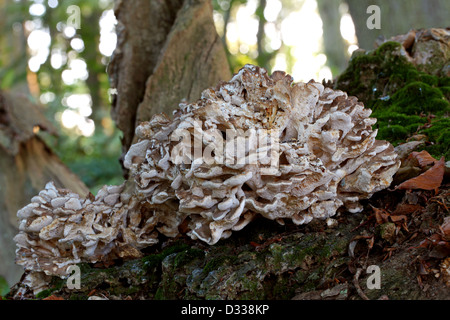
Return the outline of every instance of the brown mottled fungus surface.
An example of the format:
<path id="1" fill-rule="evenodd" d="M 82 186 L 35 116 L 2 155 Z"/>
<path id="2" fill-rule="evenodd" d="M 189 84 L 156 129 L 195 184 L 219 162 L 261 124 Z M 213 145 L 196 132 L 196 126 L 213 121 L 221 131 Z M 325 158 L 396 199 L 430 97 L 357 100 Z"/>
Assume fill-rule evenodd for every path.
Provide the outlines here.
<path id="1" fill-rule="evenodd" d="M 389 186 L 401 162 L 390 142 L 376 140 L 377 130 L 371 130 L 376 119 L 370 118 L 371 110 L 343 91 L 330 89 L 317 82 L 293 83 L 292 77 L 280 71 L 270 76 L 261 68 L 247 64 L 229 81 L 204 91 L 200 100 L 190 104 L 181 104 L 172 121 L 162 113 L 137 127 L 136 134 L 141 140 L 130 147 L 123 164 L 130 169 L 130 180 L 119 186 L 105 186 L 94 196 L 83 197 L 68 190 L 57 189 L 51 182 L 25 207 L 17 212 L 21 221 L 20 232 L 15 238 L 17 245 L 17 263 L 23 265 L 29 273 L 26 280 L 36 292 L 45 289 L 49 276 L 67 277 L 67 269 L 70 265 L 84 262 L 110 264 L 118 259 L 127 260 L 142 257 L 142 250 L 159 242 L 160 237 L 173 238 L 182 234 L 211 245 L 229 237 L 233 231 L 239 231 L 255 218 L 263 217 L 283 225 L 285 221 L 300 225 L 334 216 L 341 206 L 351 213 L 362 211 L 360 201 Z"/>

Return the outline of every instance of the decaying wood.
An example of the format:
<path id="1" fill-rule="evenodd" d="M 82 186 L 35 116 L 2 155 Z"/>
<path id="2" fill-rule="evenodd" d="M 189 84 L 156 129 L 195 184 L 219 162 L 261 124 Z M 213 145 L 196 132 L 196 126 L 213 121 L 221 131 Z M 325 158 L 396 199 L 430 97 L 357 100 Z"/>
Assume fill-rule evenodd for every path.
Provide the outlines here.
<path id="1" fill-rule="evenodd" d="M 66 188 L 85 195 L 90 191 L 79 178 L 69 170 L 35 133 L 39 130 L 46 130 L 52 133 L 55 132 L 50 123 L 42 114 L 39 107 L 29 102 L 26 96 L 4 92 L 0 92 L 0 249 L 0 274 L 6 277 L 9 283 L 17 281 L 23 272 L 23 268 L 14 264 L 16 246 L 13 240 L 18 231 L 18 220 L 16 214 L 18 209 L 29 203 L 31 198 L 38 194 L 48 181 L 53 181 L 62 188 Z"/>

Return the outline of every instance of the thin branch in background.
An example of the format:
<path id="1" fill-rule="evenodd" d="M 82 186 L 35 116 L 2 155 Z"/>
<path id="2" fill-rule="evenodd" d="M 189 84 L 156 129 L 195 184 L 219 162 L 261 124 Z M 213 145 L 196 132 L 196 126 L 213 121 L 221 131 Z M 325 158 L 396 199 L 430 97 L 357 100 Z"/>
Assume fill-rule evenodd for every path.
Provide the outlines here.
<path id="1" fill-rule="evenodd" d="M 258 18 L 259 22 L 258 21 L 257 43 L 257 53 L 258 51 L 257 61 L 258 65 L 263 67 L 267 69 L 267 57 L 266 52 L 264 47 L 265 33 L 264 29 L 266 21 L 266 19 L 264 15 L 264 11 L 268 2 L 265 0 L 260 0 L 258 8 L 256 10 L 256 14 Z"/>
<path id="2" fill-rule="evenodd" d="M 323 26 L 323 49 L 327 57 L 327 65 L 331 70 L 332 74 L 335 76 L 341 73 L 347 65 L 348 58 L 347 50 L 347 46 L 341 34 L 340 30 L 341 16 L 339 8 L 341 4 L 341 0 L 335 0 L 331 1 L 327 0 L 317 0 L 318 10 L 322 20 Z"/>

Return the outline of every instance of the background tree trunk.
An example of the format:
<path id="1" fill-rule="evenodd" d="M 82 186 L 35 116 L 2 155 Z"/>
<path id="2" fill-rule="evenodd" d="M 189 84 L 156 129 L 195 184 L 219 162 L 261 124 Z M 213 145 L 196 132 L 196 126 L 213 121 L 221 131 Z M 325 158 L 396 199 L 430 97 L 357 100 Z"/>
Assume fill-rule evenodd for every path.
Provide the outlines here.
<path id="1" fill-rule="evenodd" d="M 10 31 L 3 35 L 0 35 L 0 89 L 9 88 L 14 88 L 15 92 L 29 93 L 29 89 L 27 81 L 27 36 L 25 33 L 24 26 L 25 18 L 21 19 L 21 21 L 11 24 L 8 20 L 8 6 L 11 6 L 11 0 L 0 0 L 0 30 L 6 30 Z M 24 1 L 22 0 L 14 4 L 16 10 L 19 11 Z"/>
<path id="2" fill-rule="evenodd" d="M 348 59 L 349 57 L 347 53 L 347 47 L 340 31 L 341 16 L 339 13 L 339 8 L 341 4 L 341 0 L 317 0 L 318 8 L 323 24 L 323 40 L 324 50 L 327 57 L 327 65 L 331 70 L 333 75 L 335 76 L 341 73 L 346 68 Z"/>
<path id="3" fill-rule="evenodd" d="M 177 12 L 183 0 L 157 1 L 137 0 L 135 1 L 116 1 L 114 10 L 117 21 L 116 31 L 118 39 L 116 48 L 108 68 L 108 73 L 111 80 L 111 87 L 117 90 L 112 103 L 112 116 L 118 127 L 123 133 L 122 143 L 124 153 L 131 144 L 134 133 L 137 109 L 144 96 L 146 80 L 153 72 L 158 60 L 159 55 L 176 16 Z"/>
<path id="4" fill-rule="evenodd" d="M 112 86 L 117 90 L 113 105 L 113 117 L 123 132 L 123 152 L 125 153 L 134 141 L 134 129 L 140 122 L 149 120 L 153 114 L 163 112 L 170 116 L 182 101 L 196 101 L 204 89 L 217 84 L 221 80 L 226 80 L 231 76 L 223 45 L 215 29 L 212 17 L 212 6 L 210 0 L 198 0 L 146 1 L 132 2 L 126 1 L 116 1 L 115 13 L 118 20 L 117 32 L 118 36 L 118 44 L 108 70 Z"/>
<path id="5" fill-rule="evenodd" d="M 360 48 L 370 50 L 374 48 L 375 41 L 380 35 L 389 38 L 395 35 L 406 34 L 410 29 L 429 28 L 445 28 L 449 26 L 448 14 L 450 11 L 450 2 L 446 0 L 417 0 L 413 2 L 408 0 L 399 0 L 395 1 L 385 0 L 346 0 L 351 15 L 355 25 L 356 34 Z M 381 29 L 368 29 L 366 23 L 370 15 L 365 12 L 370 5 L 378 5 L 381 10 Z"/>

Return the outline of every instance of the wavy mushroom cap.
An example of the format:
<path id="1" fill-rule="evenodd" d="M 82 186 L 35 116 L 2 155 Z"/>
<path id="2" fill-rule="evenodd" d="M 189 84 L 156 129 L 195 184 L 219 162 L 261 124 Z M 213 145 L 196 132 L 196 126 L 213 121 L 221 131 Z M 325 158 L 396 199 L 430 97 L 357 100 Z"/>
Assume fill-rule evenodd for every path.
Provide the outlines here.
<path id="1" fill-rule="evenodd" d="M 187 221 L 191 236 L 212 244 L 230 235 L 232 230 L 240 230 L 257 215 L 281 222 L 287 218 L 298 224 L 306 223 L 315 218 L 326 218 L 334 215 L 339 207 L 344 206 L 352 213 L 360 210 L 358 201 L 390 185 L 393 175 L 401 164 L 389 142 L 375 140 L 377 131 L 371 129 L 376 120 L 369 117 L 372 112 L 354 97 L 348 97 L 346 93 L 328 88 L 317 82 L 293 83 L 292 77 L 280 71 L 268 76 L 266 70 L 247 64 L 229 81 L 204 91 L 200 100 L 192 104 L 181 104 L 172 120 L 159 114 L 135 129 L 140 141 L 131 147 L 125 159 L 125 164 L 135 178 L 139 190 L 154 204 L 172 202 L 178 209 L 172 221 L 176 223 Z M 165 229 L 174 230 L 178 225 L 166 225 Z"/>

